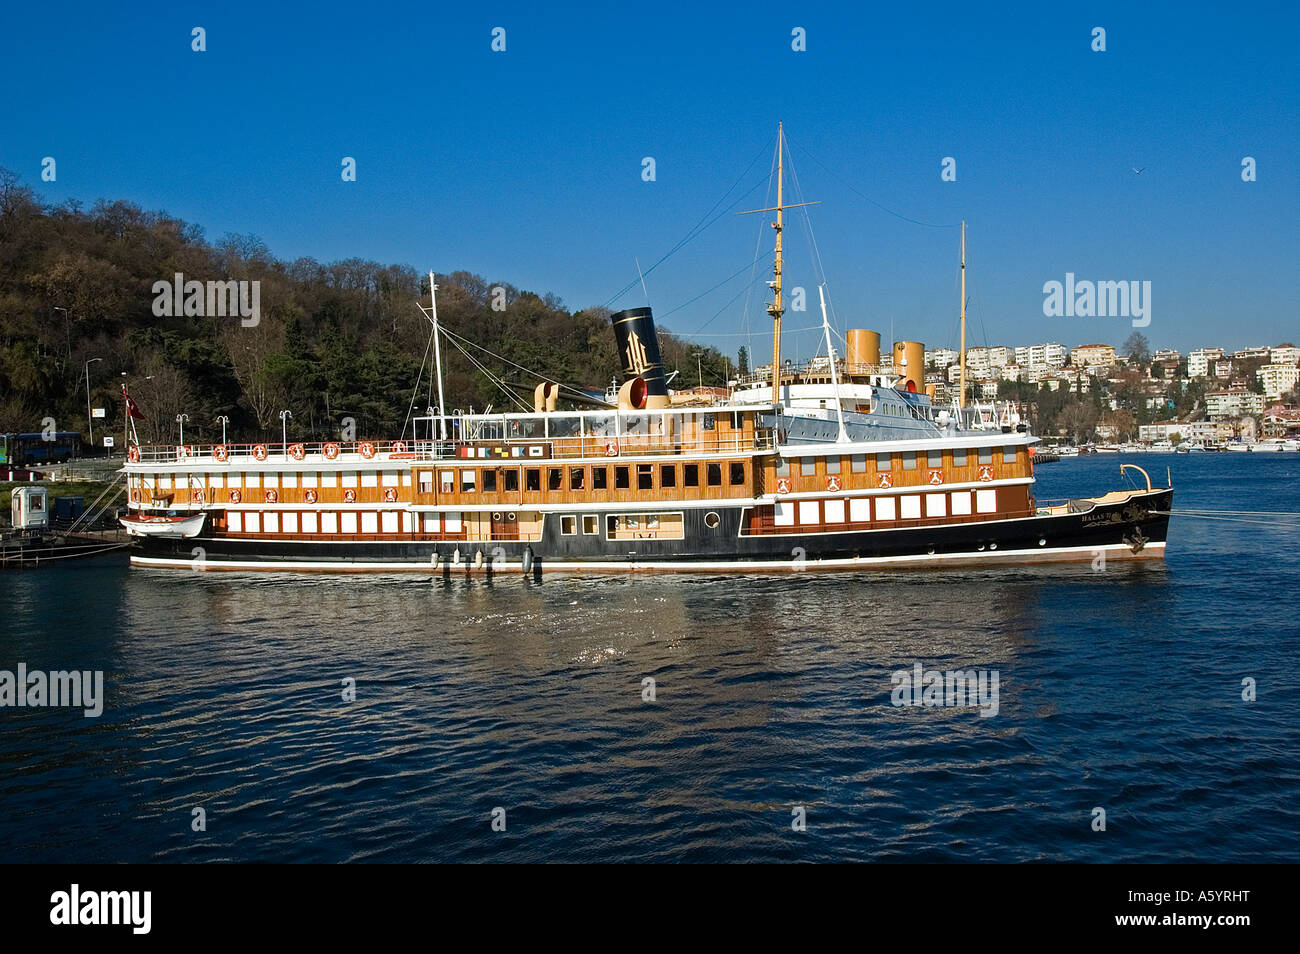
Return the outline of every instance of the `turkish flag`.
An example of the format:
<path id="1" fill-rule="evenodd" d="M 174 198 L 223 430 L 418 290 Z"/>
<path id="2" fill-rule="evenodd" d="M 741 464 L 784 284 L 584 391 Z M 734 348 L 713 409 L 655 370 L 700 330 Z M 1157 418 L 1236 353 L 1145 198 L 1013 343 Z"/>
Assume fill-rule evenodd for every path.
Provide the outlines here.
<path id="1" fill-rule="evenodd" d="M 132 398 L 128 394 L 125 384 L 122 384 L 122 390 L 127 412 L 129 417 L 143 419 L 144 416 Z"/>

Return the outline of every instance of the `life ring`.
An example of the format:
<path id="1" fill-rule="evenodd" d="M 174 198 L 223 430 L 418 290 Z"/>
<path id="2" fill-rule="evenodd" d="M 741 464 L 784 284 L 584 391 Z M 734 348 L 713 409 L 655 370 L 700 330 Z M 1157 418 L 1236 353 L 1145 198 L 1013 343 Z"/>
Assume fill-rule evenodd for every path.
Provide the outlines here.
<path id="1" fill-rule="evenodd" d="M 136 490 L 132 490 L 130 493 L 130 499 L 132 503 L 139 503 L 141 498 L 140 491 Z"/>
<path id="2" fill-rule="evenodd" d="M 266 461 L 268 454 L 267 449 L 265 445 L 259 444 L 254 446 L 253 453 L 254 458 L 259 461 Z"/>
<path id="3" fill-rule="evenodd" d="M 237 504 L 241 502 L 241 491 L 238 489 L 232 489 L 229 493 L 229 499 L 231 503 Z"/>
<path id="4" fill-rule="evenodd" d="M 200 503 L 204 502 L 204 493 L 202 489 L 198 488 L 193 488 L 191 496 L 192 502 L 196 503 Z"/>
<path id="5" fill-rule="evenodd" d="M 404 442 L 399 440 L 399 441 L 392 442 L 391 449 L 390 447 L 391 453 L 398 454 L 402 454 L 406 453 L 406 446 Z"/>
<path id="6" fill-rule="evenodd" d="M 788 479 L 784 478 L 779 478 L 777 481 L 777 494 L 787 494 L 790 490 L 790 484 Z"/>
<path id="7" fill-rule="evenodd" d="M 387 502 L 396 502 L 398 496 L 396 488 L 389 487 L 384 489 L 384 500 Z"/>
<path id="8" fill-rule="evenodd" d="M 606 457 L 612 457 L 619 456 L 619 445 L 617 441 L 612 441 L 607 443 L 606 448 Z"/>
<path id="9" fill-rule="evenodd" d="M 134 463 L 140 461 L 139 447 L 133 446 L 128 449 L 127 458 L 129 463 Z"/>
<path id="10" fill-rule="evenodd" d="M 307 489 L 304 496 L 307 503 L 314 504 L 317 502 L 317 492 L 313 489 Z"/>
<path id="11" fill-rule="evenodd" d="M 344 491 L 344 499 L 346 503 L 354 503 L 356 500 L 356 492 L 352 489 L 348 489 Z"/>
<path id="12" fill-rule="evenodd" d="M 278 502 L 278 492 L 274 489 L 267 489 L 264 494 L 265 503 L 273 504 Z"/>
<path id="13" fill-rule="evenodd" d="M 358 449 L 362 456 L 367 459 L 372 459 L 375 455 L 375 447 L 373 443 L 368 441 L 363 441 L 358 445 Z"/>
<path id="14" fill-rule="evenodd" d="M 297 443 L 290 445 L 289 450 L 290 456 L 295 460 L 302 461 L 305 456 L 305 446 L 301 443 Z"/>
<path id="15" fill-rule="evenodd" d="M 329 442 L 323 445 L 323 453 L 326 459 L 333 460 L 339 456 L 339 445 L 333 442 Z"/>
<path id="16" fill-rule="evenodd" d="M 220 445 L 216 445 L 213 450 L 213 455 L 215 459 L 221 462 L 225 462 L 228 458 L 228 451 L 226 445 L 222 444 Z"/>

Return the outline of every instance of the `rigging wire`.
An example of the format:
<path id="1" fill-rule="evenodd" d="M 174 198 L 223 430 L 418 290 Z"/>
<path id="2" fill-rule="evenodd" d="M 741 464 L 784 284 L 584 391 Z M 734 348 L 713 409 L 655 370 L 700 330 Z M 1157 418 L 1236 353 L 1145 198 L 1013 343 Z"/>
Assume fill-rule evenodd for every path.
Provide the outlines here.
<path id="1" fill-rule="evenodd" d="M 711 219 L 709 218 L 730 193 L 741 183 L 767 148 L 766 143 L 755 155 L 737 179 L 692 228 L 657 261 L 639 275 L 638 279 L 631 281 L 604 303 L 603 307 L 608 307 L 633 288 L 661 264 L 725 215 L 762 184 L 762 180 L 758 181 L 746 191 L 735 198 L 732 203 Z"/>
<path id="2" fill-rule="evenodd" d="M 839 179 L 850 190 L 874 206 L 892 216 L 916 225 L 931 228 L 959 228 L 961 223 L 954 223 L 940 224 L 923 222 L 898 213 L 879 203 L 852 185 L 848 180 L 836 173 L 805 148 L 801 144 L 799 148 L 815 162 L 830 174 Z"/>

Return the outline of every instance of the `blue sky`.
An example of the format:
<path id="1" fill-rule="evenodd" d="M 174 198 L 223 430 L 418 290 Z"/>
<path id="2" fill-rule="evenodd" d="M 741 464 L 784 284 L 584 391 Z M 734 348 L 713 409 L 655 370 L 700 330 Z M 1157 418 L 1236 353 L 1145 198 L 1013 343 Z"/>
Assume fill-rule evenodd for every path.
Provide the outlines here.
<path id="1" fill-rule="evenodd" d="M 1157 347 L 1242 346 L 1300 339 L 1296 307 L 1300 253 L 1300 88 L 1295 50 L 1300 14 L 1283 3 L 1231 8 L 1183 4 L 944 5 L 780 4 L 371 4 L 233 4 L 11 5 L 0 49 L 0 160 L 49 200 L 123 198 L 201 224 L 211 240 L 230 232 L 257 234 L 279 257 L 366 258 L 445 272 L 460 269 L 561 298 L 572 308 L 604 303 L 673 246 L 735 182 L 757 187 L 737 208 L 760 207 L 778 119 L 785 122 L 803 197 L 823 202 L 809 213 L 838 327 L 864 327 L 942 347 L 956 344 L 958 221 L 967 219 L 971 343 L 1122 342 L 1132 329 L 1125 318 L 1044 318 L 1042 284 L 1073 271 L 1078 279 L 1151 281 L 1153 321 L 1144 331 Z M 726 215 L 646 277 L 651 302 L 667 327 L 733 353 L 750 332 L 755 356 L 765 361 L 771 347 L 761 270 L 749 296 L 747 263 L 772 243 L 765 216 Z M 809 312 L 786 315 L 789 330 L 815 326 L 817 276 L 803 224 L 792 212 L 787 227 L 787 285 L 807 288 Z M 786 356 L 809 356 L 815 332 L 791 333 Z M 58 181 L 40 182 L 42 157 L 56 157 Z M 191 27 L 207 29 L 207 52 L 190 51 Z M 340 180 L 341 157 L 357 158 L 357 182 Z M 1257 182 L 1241 181 L 1242 157 L 1257 159 Z M 640 286 L 613 303 L 619 308 L 645 304 Z M 956 158 L 957 181 L 940 181 L 941 160 Z M 506 28 L 506 52 L 491 52 L 492 28 Z M 806 29 L 807 51 L 791 50 L 792 28 Z M 1090 49 L 1095 26 L 1106 28 L 1106 52 Z M 644 156 L 655 157 L 656 181 L 641 180 Z M 683 305 L 740 269 L 735 281 Z"/>

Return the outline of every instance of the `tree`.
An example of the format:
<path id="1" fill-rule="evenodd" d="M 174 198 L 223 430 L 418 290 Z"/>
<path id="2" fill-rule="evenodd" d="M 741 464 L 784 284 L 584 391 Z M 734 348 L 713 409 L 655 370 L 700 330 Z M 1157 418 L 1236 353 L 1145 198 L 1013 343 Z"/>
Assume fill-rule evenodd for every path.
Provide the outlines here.
<path id="1" fill-rule="evenodd" d="M 745 346 L 741 346 L 738 351 L 737 358 L 737 371 L 738 375 L 743 377 L 749 373 L 749 360 L 748 351 Z"/>
<path id="2" fill-rule="evenodd" d="M 1148 340 L 1141 332 L 1133 331 L 1123 343 L 1122 349 L 1128 357 L 1130 365 L 1144 365 L 1149 363 L 1151 359 L 1151 352 Z"/>

